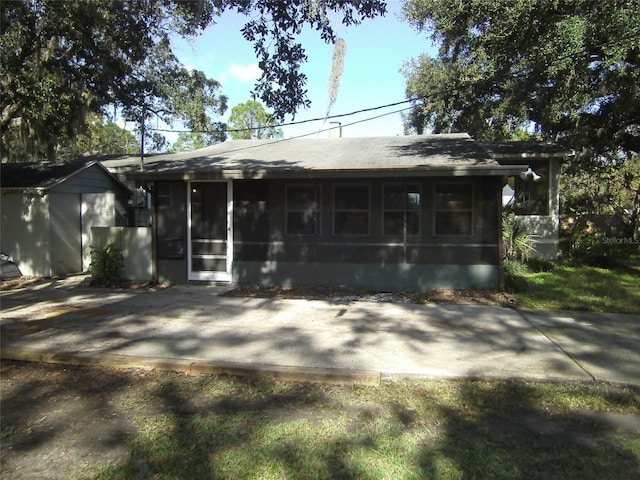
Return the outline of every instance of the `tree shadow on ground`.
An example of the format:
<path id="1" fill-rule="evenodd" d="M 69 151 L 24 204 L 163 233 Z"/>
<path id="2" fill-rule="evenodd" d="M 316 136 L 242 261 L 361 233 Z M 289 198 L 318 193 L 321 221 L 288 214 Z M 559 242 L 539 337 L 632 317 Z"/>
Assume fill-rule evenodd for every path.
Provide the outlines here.
<path id="1" fill-rule="evenodd" d="M 440 478 L 443 470 L 451 470 L 462 478 L 578 478 L 589 479 L 612 478 L 640 478 L 636 472 L 640 471 L 640 460 L 635 452 L 619 444 L 620 437 L 629 439 L 638 444 L 640 420 L 637 416 L 628 416 L 629 428 L 620 429 L 617 421 L 602 413 L 590 415 L 587 410 L 567 410 L 545 406 L 547 396 L 541 396 L 538 389 L 520 382 L 460 382 L 457 389 L 455 405 L 440 405 L 436 408 L 445 422 L 443 435 L 437 443 L 422 450 L 419 456 L 420 465 L 426 478 Z M 619 387 L 602 385 L 601 395 L 604 402 L 640 405 L 638 393 L 627 396 L 622 394 Z M 550 391 L 557 395 L 567 395 L 566 401 L 570 402 L 572 386 L 566 390 L 554 388 Z"/>
<path id="2" fill-rule="evenodd" d="M 409 478 L 631 478 L 638 472 L 640 390 L 609 384 L 579 384 L 555 385 L 518 382 L 461 381 L 384 383 L 378 387 L 321 385 L 275 381 L 265 377 L 189 376 L 181 374 L 134 370 L 126 371 L 4 362 L 2 366 L 2 471 L 16 479 L 37 477 L 111 479 L 156 478 L 334 478 L 338 479 Z M 635 413 L 618 414 L 614 422 L 607 409 Z"/>

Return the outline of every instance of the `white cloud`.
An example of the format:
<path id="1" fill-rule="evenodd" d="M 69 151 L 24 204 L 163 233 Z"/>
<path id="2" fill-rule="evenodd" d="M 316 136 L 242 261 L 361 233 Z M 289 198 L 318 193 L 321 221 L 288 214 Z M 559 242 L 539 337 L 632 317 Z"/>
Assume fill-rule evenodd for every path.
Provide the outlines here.
<path id="1" fill-rule="evenodd" d="M 244 65 L 232 64 L 221 76 L 221 78 L 230 77 L 235 79 L 243 83 L 252 82 L 259 78 L 262 73 L 262 71 L 257 64 Z"/>

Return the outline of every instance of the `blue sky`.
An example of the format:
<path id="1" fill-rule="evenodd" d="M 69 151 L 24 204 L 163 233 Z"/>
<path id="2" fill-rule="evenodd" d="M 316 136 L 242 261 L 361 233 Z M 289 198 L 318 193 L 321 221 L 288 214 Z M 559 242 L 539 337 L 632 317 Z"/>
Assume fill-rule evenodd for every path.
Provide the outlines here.
<path id="1" fill-rule="evenodd" d="M 337 31 L 339 36 L 345 40 L 347 47 L 338 97 L 331 110 L 331 116 L 401 101 L 405 99 L 405 86 L 404 79 L 399 70 L 405 61 L 422 53 L 435 53 L 431 42 L 426 34 L 417 32 L 408 24 L 399 19 L 401 0 L 389 0 L 386 17 L 363 21 L 361 25 L 347 28 L 340 26 Z M 174 45 L 177 56 L 187 67 L 200 70 L 222 84 L 221 93 L 228 97 L 228 111 L 221 120 L 226 120 L 232 107 L 251 98 L 250 93 L 260 73 L 252 45 L 243 38 L 240 30 L 248 19 L 233 12 L 227 12 L 200 36 L 188 42 L 183 40 L 176 41 Z M 308 61 L 302 68 L 308 79 L 308 96 L 312 103 L 310 108 L 298 110 L 295 121 L 325 116 L 328 99 L 328 82 L 334 45 L 326 45 L 315 31 L 305 30 L 300 38 L 308 56 Z M 338 119 L 344 126 L 342 135 L 352 137 L 402 134 L 402 121 L 399 113 L 348 126 L 346 124 L 402 109 L 406 104 Z M 318 122 L 283 128 L 285 138 L 307 134 L 328 135 L 317 131 L 328 126 Z"/>

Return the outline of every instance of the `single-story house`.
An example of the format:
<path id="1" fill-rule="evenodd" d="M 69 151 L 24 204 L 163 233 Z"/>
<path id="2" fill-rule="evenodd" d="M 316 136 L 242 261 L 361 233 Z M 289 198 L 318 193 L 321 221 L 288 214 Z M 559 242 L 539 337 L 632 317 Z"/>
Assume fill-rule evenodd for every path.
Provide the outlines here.
<path id="1" fill-rule="evenodd" d="M 272 285 L 317 284 L 337 285 L 378 290 L 415 290 L 450 287 L 493 287 L 501 283 L 502 249 L 501 231 L 502 189 L 510 177 L 517 177 L 531 165 L 548 165 L 549 158 L 560 159 L 566 154 L 557 148 L 520 150 L 508 144 L 481 144 L 465 134 L 353 138 L 318 138 L 275 140 L 241 140 L 226 142 L 192 152 L 149 156 L 140 167 L 134 157 L 105 162 L 109 169 L 129 168 L 129 178 L 151 195 L 154 260 L 158 280 L 175 282 L 208 281 Z M 557 205 L 557 192 L 546 191 L 549 211 Z M 546 186 L 556 185 L 547 179 Z"/>
<path id="2" fill-rule="evenodd" d="M 14 259 L 23 275 L 47 277 L 67 275 L 88 270 L 90 261 L 90 238 L 92 226 L 113 226 L 126 224 L 130 190 L 103 166 L 98 162 L 81 160 L 73 162 L 57 164 L 41 163 L 13 163 L 0 165 L 0 204 L 1 214 L 0 251 Z"/>

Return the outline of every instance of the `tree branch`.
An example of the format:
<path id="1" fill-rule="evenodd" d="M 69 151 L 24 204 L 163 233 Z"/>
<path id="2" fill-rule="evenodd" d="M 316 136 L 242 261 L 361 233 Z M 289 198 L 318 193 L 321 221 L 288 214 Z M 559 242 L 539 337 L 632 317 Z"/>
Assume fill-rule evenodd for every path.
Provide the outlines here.
<path id="1" fill-rule="evenodd" d="M 1 126 L 3 130 L 8 127 L 11 121 L 15 118 L 17 113 L 21 110 L 23 103 L 22 99 L 16 102 L 6 106 L 2 111 Z"/>

